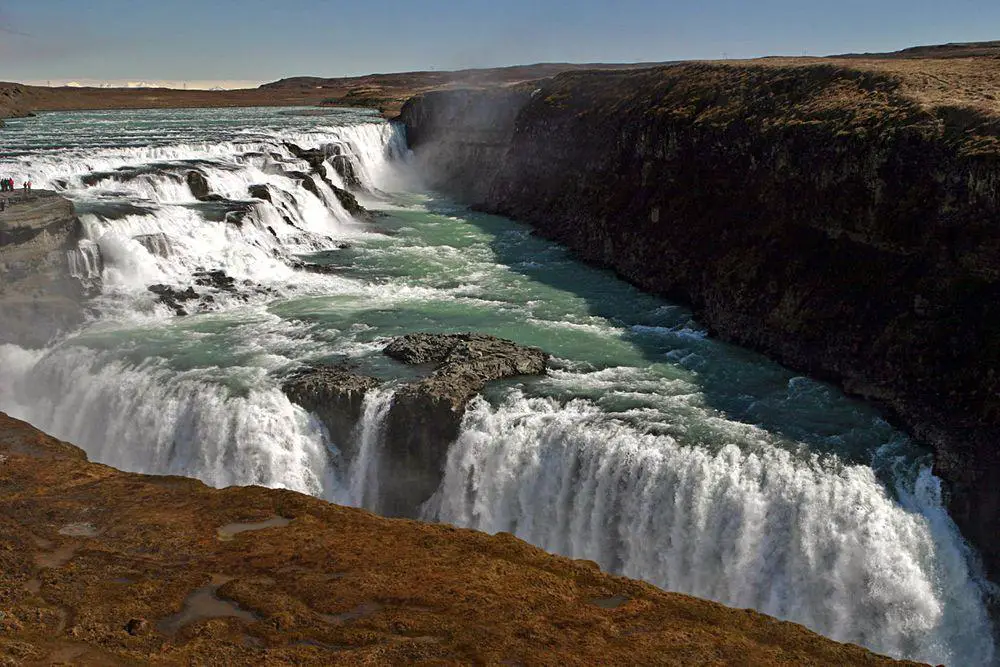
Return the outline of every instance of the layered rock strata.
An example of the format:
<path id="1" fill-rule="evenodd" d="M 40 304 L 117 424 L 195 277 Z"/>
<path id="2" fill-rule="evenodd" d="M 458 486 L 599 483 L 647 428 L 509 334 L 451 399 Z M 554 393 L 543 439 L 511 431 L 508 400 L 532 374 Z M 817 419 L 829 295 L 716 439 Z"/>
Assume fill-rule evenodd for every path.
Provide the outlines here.
<path id="1" fill-rule="evenodd" d="M 27 193 L 19 190 L 0 194 L 4 207 L 0 214 L 0 342 L 32 347 L 41 347 L 58 334 L 74 327 L 82 321 L 84 314 L 81 304 L 86 295 L 86 289 L 79 279 L 72 275 L 69 254 L 75 251 L 83 232 L 71 202 L 49 191 L 38 190 Z"/>

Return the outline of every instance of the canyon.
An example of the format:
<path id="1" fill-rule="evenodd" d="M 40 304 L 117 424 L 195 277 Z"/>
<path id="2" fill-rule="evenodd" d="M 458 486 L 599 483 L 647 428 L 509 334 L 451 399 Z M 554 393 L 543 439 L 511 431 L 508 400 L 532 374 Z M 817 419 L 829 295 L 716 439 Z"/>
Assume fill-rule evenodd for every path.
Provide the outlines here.
<path id="1" fill-rule="evenodd" d="M 1000 573 L 1000 461 L 996 444 L 1000 439 L 1000 243 L 995 228 L 1000 215 L 1000 49 L 993 43 L 954 58 L 908 58 L 770 59 L 740 63 L 687 64 L 632 72 L 573 72 L 507 89 L 428 92 L 407 102 L 400 115 L 427 183 L 483 210 L 528 222 L 542 236 L 565 244 L 584 260 L 610 268 L 638 287 L 688 303 L 714 335 L 761 351 L 791 367 L 831 381 L 877 405 L 935 451 L 935 471 L 947 482 L 951 515 L 980 551 L 993 577 Z"/>

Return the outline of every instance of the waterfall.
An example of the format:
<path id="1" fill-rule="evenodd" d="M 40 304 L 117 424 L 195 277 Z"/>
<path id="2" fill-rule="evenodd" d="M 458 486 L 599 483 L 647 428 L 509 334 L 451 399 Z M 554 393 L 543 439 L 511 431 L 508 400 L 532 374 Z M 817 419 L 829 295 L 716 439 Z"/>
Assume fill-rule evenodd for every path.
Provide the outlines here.
<path id="1" fill-rule="evenodd" d="M 424 518 L 492 532 L 507 531 L 552 552 L 596 561 L 608 571 L 805 624 L 816 631 L 896 656 L 954 664 L 987 664 L 994 658 L 990 624 L 973 558 L 943 506 L 939 481 L 919 454 L 889 452 L 887 431 L 856 411 L 842 395 L 800 378 L 776 384 L 761 358 L 730 354 L 688 322 L 661 327 L 665 302 L 641 301 L 604 273 L 600 279 L 520 228 L 487 233 L 461 207 L 421 211 L 422 191 L 399 196 L 398 238 L 371 235 L 345 212 L 334 192 L 287 144 L 324 151 L 332 160 L 320 166 L 330 183 L 376 199 L 405 181 L 406 144 L 400 127 L 372 120 L 305 131 L 212 127 L 217 110 L 180 129 L 155 124 L 131 146 L 114 137 L 74 148 L 94 131 L 82 122 L 61 149 L 61 135 L 16 158 L 15 173 L 62 190 L 76 205 L 85 238 L 66 256 L 73 274 L 101 291 L 87 306 L 95 314 L 83 331 L 42 351 L 0 345 L 0 409 L 84 448 L 92 459 L 129 471 L 192 476 L 214 486 L 257 484 L 290 489 L 375 510 L 390 481 L 381 476 L 385 422 L 393 397 L 392 385 L 368 392 L 351 443 L 334 443 L 318 419 L 287 399 L 280 389 L 284 374 L 305 364 L 364 359 L 381 369 L 383 337 L 414 330 L 476 327 L 529 340 L 563 358 L 548 377 L 470 404 L 459 439 L 450 445 L 439 489 L 421 510 Z M 344 255 L 354 277 L 302 271 L 300 254 L 337 249 L 346 238 L 355 246 Z M 149 286 L 194 290 L 205 314 L 181 319 L 148 290 Z M 220 201 L 197 201 L 186 182 L 188 172 L 197 170 Z M 207 272 L 223 272 L 231 290 L 197 281 Z"/>
<path id="2" fill-rule="evenodd" d="M 926 466 L 908 484 L 909 508 L 892 499 L 869 467 L 792 453 L 761 436 L 748 438 L 735 424 L 728 443 L 715 448 L 680 445 L 669 436 L 647 434 L 580 399 L 565 404 L 515 393 L 497 408 L 477 398 L 466 417 L 463 432 L 450 451 L 441 488 L 425 508 L 425 517 L 490 532 L 507 531 L 549 551 L 596 561 L 608 571 L 648 581 L 665 588 L 796 621 L 837 640 L 858 643 L 892 655 L 949 664 L 987 664 L 993 659 L 991 632 L 980 589 L 969 572 L 966 549 L 952 521 L 945 520 L 938 485 Z"/>
<path id="3" fill-rule="evenodd" d="M 339 493 L 339 484 L 321 426 L 301 408 L 292 404 L 259 367 L 236 369 L 227 377 L 221 377 L 217 369 L 209 368 L 179 371 L 168 366 L 163 359 L 149 358 L 135 365 L 83 347 L 67 346 L 36 355 L 8 345 L 0 347 L 0 368 L 4 369 L 5 384 L 0 390 L 0 405 L 4 410 L 86 450 L 91 459 L 131 472 L 181 475 L 196 478 L 214 487 L 252 484 L 289 489 L 331 499 Z"/>
<path id="4" fill-rule="evenodd" d="M 220 310 L 265 295 L 287 294 L 290 281 L 300 289 L 328 292 L 338 284 L 336 277 L 296 275 L 297 255 L 334 249 L 363 231 L 323 180 L 308 173 L 312 166 L 294 156 L 288 144 L 325 149 L 347 163 L 364 191 L 373 192 L 388 186 L 399 167 L 395 162 L 407 152 L 401 127 L 383 122 L 364 122 L 307 132 L 277 132 L 240 139 L 238 134 L 224 141 L 38 152 L 17 160 L 10 168 L 35 182 L 59 189 L 75 201 L 84 232 L 78 247 L 66 254 L 71 273 L 90 287 L 99 286 L 104 293 L 94 304 L 102 317 L 116 319 L 137 313 L 173 315 L 173 310 L 159 307 L 147 288 L 155 283 L 186 290 L 199 272 L 222 271 L 232 279 L 240 298 L 212 293 L 210 302 L 202 302 L 199 309 Z M 220 201 L 198 202 L 187 183 L 186 174 L 197 171 Z M 251 198 L 252 188 L 266 188 L 267 199 Z M 322 167 L 338 183 L 338 172 L 328 164 Z"/>
<path id="5" fill-rule="evenodd" d="M 70 270 L 70 275 L 83 281 L 87 282 L 99 277 L 103 269 L 103 261 L 100 248 L 97 244 L 89 240 L 85 239 L 80 241 L 77 248 L 67 251 L 67 259 Z"/>
<path id="6" fill-rule="evenodd" d="M 381 387 L 367 392 L 364 400 L 362 416 L 355 429 L 355 455 L 350 463 L 347 476 L 348 494 L 339 501 L 345 504 L 376 510 L 378 506 L 379 482 L 379 465 L 385 433 L 385 421 L 392 404 L 395 389 Z"/>

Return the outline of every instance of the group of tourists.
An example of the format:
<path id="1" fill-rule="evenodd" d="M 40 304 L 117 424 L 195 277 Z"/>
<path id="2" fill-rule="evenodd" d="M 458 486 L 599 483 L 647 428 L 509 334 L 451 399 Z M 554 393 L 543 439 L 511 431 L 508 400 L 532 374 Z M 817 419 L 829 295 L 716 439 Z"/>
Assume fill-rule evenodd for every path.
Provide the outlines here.
<path id="1" fill-rule="evenodd" d="M 15 182 L 13 178 L 7 178 L 5 179 L 0 179 L 0 191 L 15 191 Z M 23 192 L 27 192 L 31 191 L 32 184 L 31 181 L 25 181 L 22 185 Z"/>

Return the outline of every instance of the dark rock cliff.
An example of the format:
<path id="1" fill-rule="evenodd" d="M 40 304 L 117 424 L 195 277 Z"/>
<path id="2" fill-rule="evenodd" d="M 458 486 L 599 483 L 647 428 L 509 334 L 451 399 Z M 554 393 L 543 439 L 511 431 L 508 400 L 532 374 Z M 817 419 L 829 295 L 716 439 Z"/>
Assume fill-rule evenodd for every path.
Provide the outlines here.
<path id="1" fill-rule="evenodd" d="M 951 514 L 982 553 L 994 579 L 1000 572 L 1000 388 L 1000 121 L 978 110 L 918 103 L 902 75 L 830 65 L 804 67 L 694 64 L 634 72 L 581 72 L 502 91 L 437 91 L 408 101 L 400 116 L 429 184 L 485 210 L 531 223 L 542 235 L 564 243 L 588 261 L 610 267 L 635 285 L 688 303 L 716 335 L 762 351 L 796 369 L 841 383 L 848 391 L 876 402 L 936 452 L 936 470 L 947 481 Z"/>

